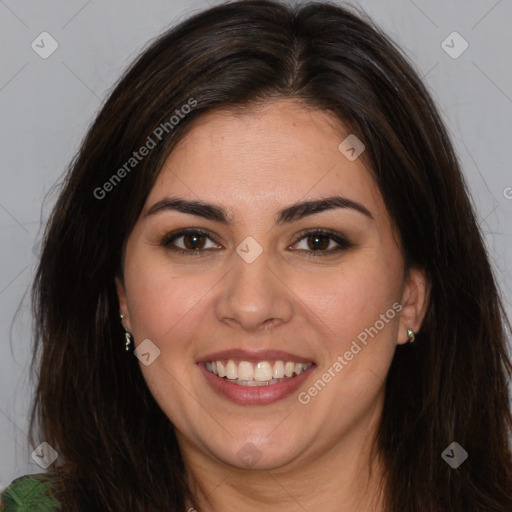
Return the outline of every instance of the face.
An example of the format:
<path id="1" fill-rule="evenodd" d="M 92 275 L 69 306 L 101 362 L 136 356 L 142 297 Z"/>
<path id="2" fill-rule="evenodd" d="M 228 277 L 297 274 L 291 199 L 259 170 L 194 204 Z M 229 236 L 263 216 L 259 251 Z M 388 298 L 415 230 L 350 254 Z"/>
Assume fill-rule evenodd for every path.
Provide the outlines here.
<path id="1" fill-rule="evenodd" d="M 350 160 L 337 148 L 349 133 L 327 112 L 310 109 L 288 100 L 280 100 L 255 111 L 235 114 L 220 110 L 203 116 L 172 151 L 160 173 L 126 245 L 123 282 L 118 282 L 118 293 L 125 326 L 132 334 L 136 348 L 144 341 L 145 363 L 139 364 L 152 395 L 175 426 L 185 458 L 198 457 L 241 468 L 265 469 L 300 466 L 340 449 L 364 443 L 381 411 L 385 379 L 397 344 L 407 342 L 407 327 L 417 331 L 423 317 L 424 291 L 422 275 L 414 270 L 406 280 L 401 249 L 381 196 L 361 158 Z M 336 198 L 315 208 L 295 205 Z M 206 203 L 208 207 L 187 206 L 187 202 Z"/>

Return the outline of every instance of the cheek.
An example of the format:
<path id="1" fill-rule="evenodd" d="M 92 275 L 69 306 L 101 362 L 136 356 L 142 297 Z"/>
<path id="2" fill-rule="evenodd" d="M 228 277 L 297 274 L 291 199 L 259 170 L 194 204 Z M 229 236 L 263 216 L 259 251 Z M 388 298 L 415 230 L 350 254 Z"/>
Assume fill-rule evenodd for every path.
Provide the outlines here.
<path id="1" fill-rule="evenodd" d="M 179 332 L 187 329 L 200 307 L 201 301 L 207 290 L 213 288 L 214 282 L 210 285 L 207 275 L 188 275 L 184 277 L 177 277 L 176 269 L 171 269 L 165 265 L 153 264 L 138 264 L 135 258 L 132 264 L 127 264 L 125 271 L 125 280 L 129 310 L 132 328 L 135 339 L 149 338 L 159 346 L 168 345 L 170 340 L 180 340 Z"/>
<path id="2" fill-rule="evenodd" d="M 389 266 L 383 258 L 363 257 L 359 255 L 332 271 L 314 275 L 305 273 L 296 277 L 296 283 L 291 286 L 317 320 L 317 324 L 323 333 L 326 347 L 334 358 L 343 350 L 348 349 L 353 340 L 359 339 L 363 344 L 367 340 L 368 346 L 373 339 L 390 340 L 390 346 L 383 344 L 384 349 L 392 348 L 399 305 L 396 304 L 399 291 L 400 274 L 398 265 Z"/>

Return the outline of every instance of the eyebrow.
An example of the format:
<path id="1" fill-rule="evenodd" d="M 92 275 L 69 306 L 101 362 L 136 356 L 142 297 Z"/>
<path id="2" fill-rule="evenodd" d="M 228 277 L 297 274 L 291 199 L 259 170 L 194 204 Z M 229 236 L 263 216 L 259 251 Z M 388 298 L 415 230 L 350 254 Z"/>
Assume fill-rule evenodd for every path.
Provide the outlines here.
<path id="1" fill-rule="evenodd" d="M 317 213 L 338 208 L 347 208 L 352 209 L 364 215 L 370 219 L 375 220 L 371 213 L 366 207 L 359 203 L 341 196 L 333 196 L 328 198 L 298 202 L 283 209 L 277 213 L 275 222 L 278 225 L 295 221 Z M 219 222 L 230 226 L 234 222 L 227 211 L 220 206 L 202 201 L 188 200 L 177 197 L 171 198 L 167 197 L 153 204 L 143 216 L 147 217 L 163 211 L 176 211 L 201 217 L 215 222 Z"/>

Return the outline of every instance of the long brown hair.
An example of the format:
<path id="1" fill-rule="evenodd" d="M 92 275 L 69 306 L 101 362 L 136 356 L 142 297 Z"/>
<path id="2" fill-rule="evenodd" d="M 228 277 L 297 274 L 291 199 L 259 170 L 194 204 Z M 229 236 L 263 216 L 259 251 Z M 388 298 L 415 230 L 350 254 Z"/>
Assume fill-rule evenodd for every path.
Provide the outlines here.
<path id="1" fill-rule="evenodd" d="M 334 113 L 366 146 L 365 156 L 401 239 L 406 266 L 424 269 L 431 287 L 427 314 L 414 344 L 398 345 L 387 379 L 385 403 L 377 438 L 386 473 L 385 505 L 388 512 L 512 511 L 512 460 L 509 437 L 512 426 L 508 380 L 512 374 L 505 333 L 510 327 L 458 161 L 435 106 L 413 68 L 394 43 L 359 12 L 326 3 L 312 3 L 294 7 L 268 0 L 249 0 L 220 5 L 194 15 L 154 40 L 119 80 L 89 130 L 67 173 L 47 227 L 33 292 L 35 343 L 33 368 L 37 362 L 39 377 L 30 426 L 30 440 L 35 447 L 34 432 L 60 453 L 53 469 L 61 476 L 60 489 L 65 511 L 184 511 L 187 497 L 200 510 L 185 481 L 183 463 L 172 424 L 150 394 L 135 357 L 125 352 L 114 278 L 122 273 L 122 250 L 165 158 L 198 117 L 214 109 L 256 105 L 278 98 L 293 98 L 306 105 Z M 455 440 L 470 457 L 455 470 L 442 459 L 441 454 Z M 144 158 L 130 160 L 151 139 L 155 144 Z"/>

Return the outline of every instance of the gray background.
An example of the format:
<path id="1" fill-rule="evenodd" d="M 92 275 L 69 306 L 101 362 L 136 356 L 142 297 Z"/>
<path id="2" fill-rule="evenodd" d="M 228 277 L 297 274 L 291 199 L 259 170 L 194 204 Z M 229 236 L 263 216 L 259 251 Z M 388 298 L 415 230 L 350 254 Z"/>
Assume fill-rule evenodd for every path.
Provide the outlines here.
<path id="1" fill-rule="evenodd" d="M 200 0 L 184 1 L 154 0 L 147 1 L 49 0 L 0 0 L 0 234 L 1 254 L 0 277 L 0 489 L 19 475 L 43 471 L 30 457 L 32 450 L 26 439 L 28 415 L 34 383 L 27 372 L 31 354 L 30 313 L 27 292 L 34 274 L 41 227 L 55 199 L 55 194 L 45 196 L 64 171 L 107 92 L 125 68 L 147 42 L 167 27 L 208 6 L 208 2 Z M 510 169 L 512 108 L 512 30 L 512 2 L 505 0 L 414 0 L 370 0 L 351 3 L 363 7 L 401 46 L 414 62 L 440 108 L 459 154 L 499 283 L 510 315 L 512 234 L 512 182 Z M 50 33 L 60 46 L 49 58 L 43 59 L 30 46 L 43 31 Z M 470 46 L 457 58 L 451 58 L 440 45 L 454 30 L 460 33 Z M 459 41 L 448 39 L 452 52 L 461 48 Z"/>

